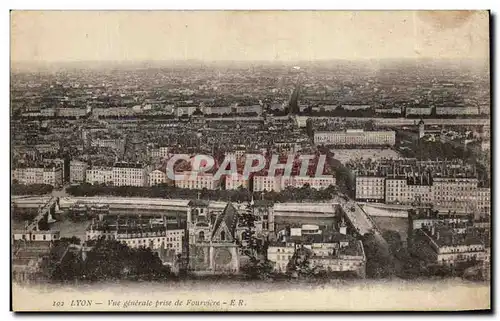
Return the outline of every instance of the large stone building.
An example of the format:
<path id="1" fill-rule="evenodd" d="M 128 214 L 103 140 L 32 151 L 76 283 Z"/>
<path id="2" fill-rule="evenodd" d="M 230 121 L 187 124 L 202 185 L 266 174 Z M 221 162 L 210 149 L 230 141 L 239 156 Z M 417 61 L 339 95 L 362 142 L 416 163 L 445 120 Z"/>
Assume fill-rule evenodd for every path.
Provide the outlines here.
<path id="1" fill-rule="evenodd" d="M 408 107 L 405 109 L 405 113 L 406 117 L 411 116 L 430 116 L 432 113 L 433 107 Z"/>
<path id="2" fill-rule="evenodd" d="M 412 238 L 412 244 L 411 251 L 425 262 L 432 265 L 442 265 L 452 267 L 456 266 L 462 263 L 473 261 L 481 262 L 485 260 L 486 256 L 485 244 L 481 237 L 474 233 L 458 230 L 448 223 L 436 226 L 424 226 L 413 233 Z"/>
<path id="3" fill-rule="evenodd" d="M 395 143 L 395 131 L 365 131 L 361 129 L 348 129 L 345 131 L 314 132 L 314 143 L 317 144 L 331 145 L 348 146 L 372 146 L 376 145 L 383 146 L 393 146 Z"/>
<path id="4" fill-rule="evenodd" d="M 475 169 L 461 161 L 454 160 L 450 161 L 421 161 L 400 159 L 402 160 L 386 160 L 369 164 L 359 164 L 355 170 L 355 198 L 360 201 L 379 202 L 408 205 L 415 204 L 433 205 L 437 208 L 445 211 L 449 210 L 464 213 L 473 213 L 477 216 L 487 216 L 491 213 L 490 198 L 490 188 L 482 186 L 479 179 L 475 177 Z"/>
<path id="5" fill-rule="evenodd" d="M 97 220 L 93 219 L 92 223 L 88 227 L 86 231 L 85 241 L 96 240 L 102 238 L 106 240 L 115 240 L 127 245 L 132 248 L 145 247 L 153 249 L 165 249 L 167 241 L 166 236 L 167 233 L 166 222 L 163 221 L 159 222 L 156 220 L 114 216 L 112 217 L 108 216 L 101 220 Z"/>
<path id="6" fill-rule="evenodd" d="M 323 231 L 316 225 L 309 224 L 303 225 L 299 228 L 291 228 L 283 233 L 279 233 L 280 237 L 268 247 L 267 256 L 270 261 L 274 263 L 274 271 L 281 273 L 288 272 L 288 264 L 293 265 L 298 256 L 305 255 L 309 256 L 308 262 L 309 268 L 318 268 L 326 272 L 352 272 L 361 277 L 365 277 L 366 258 L 362 243 L 346 233 L 346 227 L 342 220 L 337 231 Z"/>
<path id="7" fill-rule="evenodd" d="M 282 179 L 282 188 L 291 187 L 300 188 L 307 184 L 312 188 L 319 190 L 324 189 L 330 186 L 330 185 L 335 186 L 336 184 L 336 178 L 331 175 L 327 177 L 302 176 L 292 176 Z"/>
<path id="8" fill-rule="evenodd" d="M 131 116 L 135 114 L 135 112 L 132 108 L 124 107 L 111 107 L 107 108 L 93 108 L 92 111 L 93 116 L 97 118 L 114 117 L 118 117 Z"/>
<path id="9" fill-rule="evenodd" d="M 438 106 L 440 107 L 436 107 L 436 115 L 479 115 L 479 107 L 477 106 Z"/>
<path id="10" fill-rule="evenodd" d="M 253 177 L 253 192 L 272 191 L 279 192 L 288 187 L 300 188 L 307 184 L 314 189 L 319 190 L 327 188 L 331 185 L 336 186 L 336 178 L 331 175 L 323 177 L 305 176 L 297 176 L 293 175 L 288 177 L 280 176 L 257 175 Z"/>

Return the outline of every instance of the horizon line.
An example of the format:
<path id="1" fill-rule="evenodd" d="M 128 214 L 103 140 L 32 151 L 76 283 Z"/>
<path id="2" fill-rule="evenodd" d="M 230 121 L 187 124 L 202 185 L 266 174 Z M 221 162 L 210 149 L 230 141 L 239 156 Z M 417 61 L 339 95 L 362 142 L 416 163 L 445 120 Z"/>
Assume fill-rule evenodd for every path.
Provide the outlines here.
<path id="1" fill-rule="evenodd" d="M 466 58 L 454 57 L 445 58 L 437 57 L 408 57 L 394 58 L 387 57 L 383 58 L 357 58 L 355 59 L 341 58 L 306 60 L 215 60 L 189 59 L 142 60 L 85 60 L 63 61 L 44 61 L 10 60 L 10 69 L 26 67 L 53 67 L 69 65 L 96 65 L 105 64 L 113 66 L 120 65 L 131 65 L 166 64 L 176 64 L 180 65 L 185 64 L 199 64 L 203 65 L 218 64 L 225 64 L 229 65 L 233 64 L 248 65 L 256 64 L 271 65 L 301 65 L 337 62 L 352 63 L 366 63 L 394 61 L 405 62 L 416 62 L 420 61 L 431 62 L 455 62 L 486 63 L 490 64 L 490 59 L 486 59 L 473 57 L 464 57 Z"/>

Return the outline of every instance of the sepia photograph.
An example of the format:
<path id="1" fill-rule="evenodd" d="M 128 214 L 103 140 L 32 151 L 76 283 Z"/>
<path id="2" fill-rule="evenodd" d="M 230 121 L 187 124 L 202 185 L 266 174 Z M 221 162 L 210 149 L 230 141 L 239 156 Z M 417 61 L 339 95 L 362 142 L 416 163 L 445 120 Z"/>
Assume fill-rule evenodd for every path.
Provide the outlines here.
<path id="1" fill-rule="evenodd" d="M 201 312 L 302 312 L 491 311 L 491 216 L 492 206 L 490 32 L 491 13 L 487 10 L 398 11 L 260 10 L 179 11 L 173 10 L 128 11 L 16 10 L 10 11 L 10 254 L 11 310 L 17 312 Z"/>

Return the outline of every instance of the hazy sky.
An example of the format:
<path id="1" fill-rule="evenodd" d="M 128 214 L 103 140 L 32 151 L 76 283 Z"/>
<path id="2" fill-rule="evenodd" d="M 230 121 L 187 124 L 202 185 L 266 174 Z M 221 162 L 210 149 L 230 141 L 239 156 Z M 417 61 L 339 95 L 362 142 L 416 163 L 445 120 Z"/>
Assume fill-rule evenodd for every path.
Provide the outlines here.
<path id="1" fill-rule="evenodd" d="M 127 12 L 107 11 L 63 11 L 27 12 L 17 11 L 11 13 L 11 53 L 13 61 L 43 62 L 104 60 L 125 61 L 197 59 L 206 61 L 219 60 L 274 60 L 283 61 L 333 59 L 400 58 L 460 58 L 489 59 L 489 19 L 487 11 L 475 12 L 421 12 L 395 11 L 391 12 L 298 11 L 287 12 L 279 11 L 204 11 L 131 11 Z"/>

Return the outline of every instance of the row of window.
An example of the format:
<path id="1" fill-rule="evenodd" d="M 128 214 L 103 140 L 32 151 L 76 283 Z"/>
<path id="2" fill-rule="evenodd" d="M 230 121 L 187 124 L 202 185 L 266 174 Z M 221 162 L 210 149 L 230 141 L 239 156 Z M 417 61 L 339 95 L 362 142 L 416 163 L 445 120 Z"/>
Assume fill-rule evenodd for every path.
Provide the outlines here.
<path id="1" fill-rule="evenodd" d="M 106 240 L 114 240 L 117 238 L 116 235 L 112 234 L 110 235 L 102 235 L 102 237 Z M 87 239 L 89 240 L 93 239 L 96 235 L 87 235 Z M 167 239 L 163 237 L 164 238 L 157 238 L 156 241 L 159 242 L 164 241 Z M 147 241 L 144 239 L 142 239 L 138 241 L 138 243 L 142 243 L 141 242 L 145 243 Z M 149 241 L 155 241 L 154 237 L 150 239 L 147 240 Z M 134 240 L 130 240 L 134 243 L 137 241 Z M 172 240 L 173 242 L 173 239 Z"/>
<path id="2" fill-rule="evenodd" d="M 42 236 L 42 240 L 47 241 L 45 240 L 49 240 L 51 239 L 46 236 L 48 235 L 43 234 Z M 31 240 L 35 240 L 37 239 L 35 234 L 33 234 Z M 25 234 L 23 234 L 22 237 L 23 240 L 26 240 L 27 239 Z M 51 238 L 55 240 L 58 238 L 57 235 L 55 235 Z"/>
<path id="3" fill-rule="evenodd" d="M 361 179 L 358 179 L 357 182 L 358 187 L 360 185 L 362 186 L 368 184 L 379 186 L 382 186 L 383 188 L 384 183 L 383 181 L 377 180 L 378 181 L 373 180 L 369 181 L 371 180 L 366 181 Z"/>
<path id="4" fill-rule="evenodd" d="M 179 249 L 177 248 L 182 248 L 182 245 L 177 243 L 167 243 L 166 246 L 168 248 L 174 248 Z"/>
<path id="5" fill-rule="evenodd" d="M 449 249 L 448 253 L 449 252 L 452 253 L 469 252 L 474 252 L 481 251 L 484 249 L 481 247 L 471 247 L 469 248 L 455 248 Z"/>

